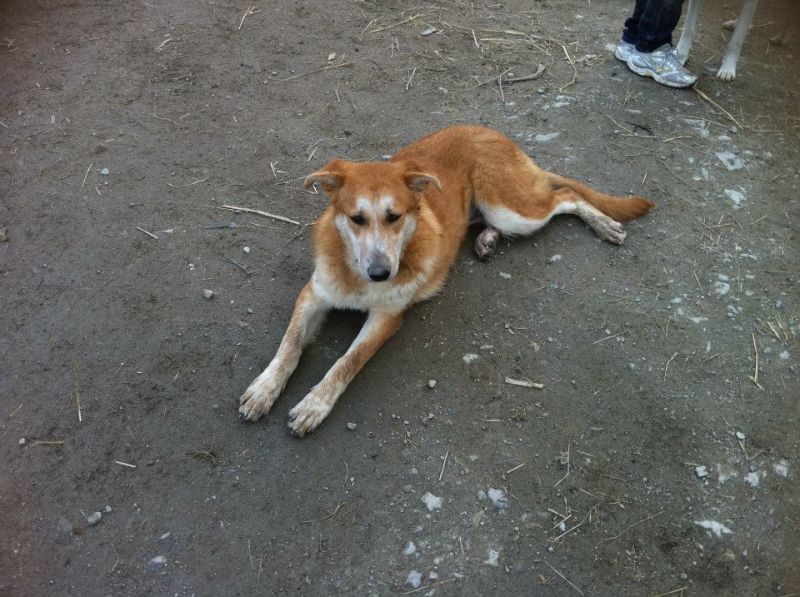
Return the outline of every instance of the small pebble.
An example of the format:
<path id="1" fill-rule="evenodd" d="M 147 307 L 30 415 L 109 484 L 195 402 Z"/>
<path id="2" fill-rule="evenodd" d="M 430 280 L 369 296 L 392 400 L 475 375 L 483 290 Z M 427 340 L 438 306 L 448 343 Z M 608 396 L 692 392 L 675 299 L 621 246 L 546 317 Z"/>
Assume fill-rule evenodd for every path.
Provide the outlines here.
<path id="1" fill-rule="evenodd" d="M 562 260 L 562 255 L 558 254 L 555 254 L 550 257 L 547 261 L 549 263 L 554 263 L 558 262 Z"/>
<path id="2" fill-rule="evenodd" d="M 438 573 L 435 571 L 430 571 L 429 575 L 429 579 L 432 581 L 437 581 L 439 577 Z"/>
<path id="3" fill-rule="evenodd" d="M 108 168 L 104 168 L 100 170 L 100 174 L 104 176 L 108 176 L 110 172 Z"/>
<path id="4" fill-rule="evenodd" d="M 406 581 L 406 585 L 408 585 L 415 589 L 419 588 L 421 586 L 422 578 L 422 574 L 416 570 L 412 570 L 408 575 Z"/>
<path id="5" fill-rule="evenodd" d="M 494 549 L 487 549 L 487 559 L 483 563 L 490 566 L 495 567 L 499 565 L 498 563 L 500 552 Z"/>
<path id="6" fill-rule="evenodd" d="M 427 386 L 431 389 L 435 388 L 437 384 L 437 381 L 433 379 L 431 379 L 427 382 Z"/>
<path id="7" fill-rule="evenodd" d="M 441 509 L 442 505 L 442 498 L 435 496 L 429 492 L 427 492 L 422 496 L 421 500 L 426 506 L 429 511 Z"/>
<path id="8" fill-rule="evenodd" d="M 104 512 L 106 513 L 110 513 L 112 512 L 112 508 L 108 505 L 107 504 L 104 508 Z"/>
<path id="9" fill-rule="evenodd" d="M 502 272 L 499 272 L 500 277 L 504 278 L 505 279 L 511 279 L 511 274 L 504 272 L 500 271 Z"/>
<path id="10" fill-rule="evenodd" d="M 501 489 L 490 488 L 487 493 L 489 498 L 496 509 L 501 510 L 508 509 L 510 505 L 507 497 L 505 492 Z"/>
<path id="11" fill-rule="evenodd" d="M 695 469 L 696 474 L 698 478 L 702 478 L 707 477 L 709 473 L 708 472 L 707 468 L 704 464 L 700 466 L 696 466 Z"/>
<path id="12" fill-rule="evenodd" d="M 737 431 L 735 435 L 736 435 L 737 439 L 742 440 L 744 440 L 746 436 L 745 435 L 743 432 L 739 431 Z"/>
<path id="13" fill-rule="evenodd" d="M 357 424 L 353 422 L 348 422 L 346 425 L 347 429 L 351 431 L 355 430 L 357 428 Z"/>
<path id="14" fill-rule="evenodd" d="M 203 291 L 203 295 L 207 300 L 211 300 L 214 296 L 214 292 L 212 290 L 208 289 L 204 289 Z"/>
<path id="15" fill-rule="evenodd" d="M 247 313 L 249 314 L 253 314 L 254 312 L 255 311 L 251 308 L 247 308 Z"/>
<path id="16" fill-rule="evenodd" d="M 90 514 L 86 518 L 87 522 L 89 526 L 94 526 L 100 522 L 102 518 L 102 514 L 99 512 L 95 512 Z"/>
<path id="17" fill-rule="evenodd" d="M 250 247 L 248 246 L 244 246 L 243 249 L 244 253 L 249 254 L 251 251 Z"/>
<path id="18" fill-rule="evenodd" d="M 416 553 L 416 548 L 415 544 L 411 541 L 409 541 L 406 545 L 403 551 L 404 555 L 409 556 L 414 555 L 412 554 Z"/>
<path id="19" fill-rule="evenodd" d="M 478 355 L 474 353 L 466 353 L 462 358 L 465 364 L 469 365 L 469 364 L 478 359 L 480 359 Z"/>
<path id="20" fill-rule="evenodd" d="M 26 443 L 26 438 L 22 437 L 23 438 L 20 438 L 18 443 L 19 443 L 20 446 L 24 446 Z"/>

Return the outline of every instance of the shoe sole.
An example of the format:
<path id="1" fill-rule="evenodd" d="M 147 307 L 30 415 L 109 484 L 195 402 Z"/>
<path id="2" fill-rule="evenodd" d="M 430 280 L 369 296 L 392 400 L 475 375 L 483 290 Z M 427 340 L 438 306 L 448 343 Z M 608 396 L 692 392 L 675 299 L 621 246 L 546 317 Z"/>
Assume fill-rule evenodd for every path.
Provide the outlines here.
<path id="1" fill-rule="evenodd" d="M 614 54 L 616 59 L 622 62 L 628 63 L 627 62 L 630 57 L 630 53 L 626 56 L 621 53 L 619 47 L 617 47 Z"/>
<path id="2" fill-rule="evenodd" d="M 669 81 L 659 75 L 651 70 L 644 68 L 640 68 L 633 65 L 628 60 L 627 64 L 628 68 L 633 72 L 641 76 L 653 78 L 659 84 L 672 88 L 684 89 L 692 86 L 696 81 L 696 79 L 690 83 L 682 84 Z"/>

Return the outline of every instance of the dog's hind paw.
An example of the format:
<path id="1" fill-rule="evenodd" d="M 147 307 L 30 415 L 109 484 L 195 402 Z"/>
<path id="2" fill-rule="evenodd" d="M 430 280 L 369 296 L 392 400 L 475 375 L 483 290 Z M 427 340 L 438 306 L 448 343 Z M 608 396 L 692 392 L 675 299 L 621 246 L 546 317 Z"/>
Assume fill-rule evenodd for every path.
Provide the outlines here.
<path id="1" fill-rule="evenodd" d="M 317 428 L 332 410 L 332 402 L 318 395 L 312 390 L 303 400 L 290 410 L 288 426 L 296 436 L 301 437 Z"/>
<path id="2" fill-rule="evenodd" d="M 622 245 L 626 237 L 626 233 L 621 223 L 609 218 L 605 218 L 592 225 L 601 238 L 613 244 Z"/>
<path id="3" fill-rule="evenodd" d="M 485 260 L 495 255 L 497 245 L 500 238 L 500 233 L 498 229 L 490 226 L 482 231 L 477 237 L 474 246 L 474 251 L 480 260 Z"/>

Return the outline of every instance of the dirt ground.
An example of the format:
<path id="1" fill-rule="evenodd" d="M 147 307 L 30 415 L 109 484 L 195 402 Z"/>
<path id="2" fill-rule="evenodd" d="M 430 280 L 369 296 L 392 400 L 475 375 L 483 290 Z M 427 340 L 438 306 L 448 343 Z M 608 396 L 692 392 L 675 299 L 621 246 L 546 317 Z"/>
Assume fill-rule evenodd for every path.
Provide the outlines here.
<path id="1" fill-rule="evenodd" d="M 800 590 L 800 408 L 798 259 L 800 82 L 799 42 L 770 47 L 767 39 L 800 8 L 778 0 L 761 2 L 733 84 L 713 78 L 737 3 L 706 3 L 689 66 L 700 74 L 699 93 L 666 89 L 631 74 L 610 53 L 632 2 L 569 0 L 412 3 L 385 1 L 227 3 L 220 1 L 14 2 L 0 4 L 0 299 L 0 594 L 13 596 L 335 594 L 378 595 L 416 591 L 422 595 L 797 595 Z M 359 314 L 334 313 L 269 416 L 254 424 L 239 419 L 237 398 L 276 350 L 297 293 L 311 272 L 309 227 L 325 205 L 325 197 L 303 191 L 299 180 L 332 157 L 380 159 L 423 134 L 453 123 L 483 123 L 509 134 L 544 167 L 618 194 L 644 194 L 658 208 L 630 226 L 624 247 L 602 243 L 579 219 L 560 218 L 534 237 L 505 243 L 494 261 L 481 264 L 471 253 L 472 231 L 442 296 L 411 309 L 402 329 L 360 373 L 321 428 L 301 441 L 288 434 L 287 413 L 345 349 L 363 319 Z M 298 221 L 302 226 L 220 209 L 225 203 L 265 210 Z M 497 85 L 497 77 L 530 75 L 545 66 L 539 80 Z M 509 385 L 505 378 L 534 380 L 543 390 Z"/>

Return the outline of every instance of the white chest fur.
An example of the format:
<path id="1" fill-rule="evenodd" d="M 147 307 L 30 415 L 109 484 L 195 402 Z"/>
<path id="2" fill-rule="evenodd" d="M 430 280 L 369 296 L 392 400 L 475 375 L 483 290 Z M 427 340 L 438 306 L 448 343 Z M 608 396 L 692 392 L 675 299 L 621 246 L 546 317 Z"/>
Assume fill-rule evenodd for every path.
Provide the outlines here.
<path id="1" fill-rule="evenodd" d="M 366 283 L 356 292 L 343 288 L 323 262 L 318 261 L 312 278 L 312 282 L 315 293 L 333 308 L 358 310 L 367 311 L 373 309 L 392 311 L 402 311 L 413 303 L 418 291 L 422 287 L 429 277 L 432 263 L 428 264 L 410 281 L 403 284 L 398 284 L 392 281 Z"/>

